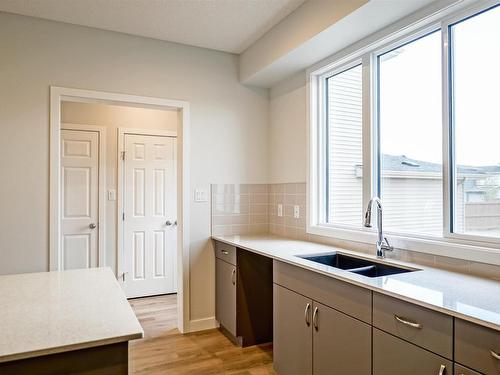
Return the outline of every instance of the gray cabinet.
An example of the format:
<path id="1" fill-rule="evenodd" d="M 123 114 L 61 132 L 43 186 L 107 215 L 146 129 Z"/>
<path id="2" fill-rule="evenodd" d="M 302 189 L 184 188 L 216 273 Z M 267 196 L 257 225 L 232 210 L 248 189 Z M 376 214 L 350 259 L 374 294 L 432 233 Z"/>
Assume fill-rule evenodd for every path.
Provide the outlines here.
<path id="1" fill-rule="evenodd" d="M 272 313 L 273 306 L 272 275 L 272 260 L 268 258 L 216 241 L 215 245 L 216 267 L 216 318 L 219 323 L 224 334 L 239 346 L 248 346 L 272 341 L 273 322 Z"/>
<path id="2" fill-rule="evenodd" d="M 500 332 L 459 319 L 455 319 L 455 361 L 470 368 L 486 375 L 500 375 Z"/>
<path id="3" fill-rule="evenodd" d="M 230 334 L 236 337 L 236 267 L 233 265 L 217 258 L 216 261 L 216 318 L 222 327 L 227 330 Z"/>
<path id="4" fill-rule="evenodd" d="M 292 291 L 275 284 L 273 287 L 274 301 L 274 321 L 273 344 L 273 358 L 275 370 L 281 375 L 312 375 L 312 300 Z"/>
<path id="5" fill-rule="evenodd" d="M 455 364 L 454 371 L 454 375 L 481 375 L 481 374 L 465 367 L 458 364 Z"/>
<path id="6" fill-rule="evenodd" d="M 367 324 L 333 309 L 313 301 L 313 371 L 314 375 L 342 375 L 346 374 L 367 375 L 371 375 L 371 327 Z"/>
<path id="7" fill-rule="evenodd" d="M 431 352 L 374 328 L 373 331 L 373 375 L 453 375 L 453 366 L 452 362 Z"/>
<path id="8" fill-rule="evenodd" d="M 274 359 L 274 367 L 279 375 L 343 375 L 347 374 L 366 375 L 371 375 L 371 329 L 369 325 L 347 315 L 279 285 L 274 284 L 274 341 L 273 345 Z"/>

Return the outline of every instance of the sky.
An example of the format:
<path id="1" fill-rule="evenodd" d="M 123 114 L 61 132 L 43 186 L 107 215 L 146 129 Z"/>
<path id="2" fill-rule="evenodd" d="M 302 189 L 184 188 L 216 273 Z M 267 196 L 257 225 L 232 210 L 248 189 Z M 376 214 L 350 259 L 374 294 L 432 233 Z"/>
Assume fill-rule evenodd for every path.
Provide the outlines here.
<path id="1" fill-rule="evenodd" d="M 436 32 L 381 57 L 380 69 L 380 109 L 381 145 L 383 154 L 404 155 L 410 158 L 437 163 L 442 163 L 441 53 L 441 32 Z M 456 142 L 456 162 L 463 165 L 491 165 L 500 164 L 500 6 L 453 26 L 455 73 L 454 90 Z"/>

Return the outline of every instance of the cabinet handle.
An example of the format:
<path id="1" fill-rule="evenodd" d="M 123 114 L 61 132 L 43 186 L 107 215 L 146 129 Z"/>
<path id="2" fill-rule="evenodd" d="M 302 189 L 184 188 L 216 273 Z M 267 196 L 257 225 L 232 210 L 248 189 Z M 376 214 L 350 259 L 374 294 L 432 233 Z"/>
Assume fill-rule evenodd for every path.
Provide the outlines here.
<path id="1" fill-rule="evenodd" d="M 316 331 L 318 331 L 319 328 L 318 323 L 318 318 L 319 312 L 318 307 L 315 307 L 313 315 L 313 325 Z"/>
<path id="2" fill-rule="evenodd" d="M 229 255 L 229 252 L 224 250 L 221 250 L 222 254 L 227 255 Z"/>
<path id="3" fill-rule="evenodd" d="M 413 328 L 420 329 L 423 327 L 422 324 L 410 321 L 404 318 L 397 316 L 399 315 L 394 315 L 394 318 L 399 322 Z"/>
<path id="4" fill-rule="evenodd" d="M 495 360 L 500 360 L 500 354 L 494 351 L 495 350 L 490 350 L 490 352 L 493 358 L 497 359 Z"/>
<path id="5" fill-rule="evenodd" d="M 233 286 L 234 285 L 236 285 L 236 278 L 235 280 L 236 273 L 236 269 L 233 269 L 232 271 L 232 275 L 231 277 Z"/>
<path id="6" fill-rule="evenodd" d="M 440 368 L 438 375 L 444 375 L 446 370 L 446 366 L 445 365 L 441 365 Z"/>
<path id="7" fill-rule="evenodd" d="M 310 307 L 311 307 L 310 303 L 307 303 L 305 308 L 304 315 L 305 321 L 307 326 L 310 326 L 311 322 L 310 321 L 310 313 L 309 315 Z"/>

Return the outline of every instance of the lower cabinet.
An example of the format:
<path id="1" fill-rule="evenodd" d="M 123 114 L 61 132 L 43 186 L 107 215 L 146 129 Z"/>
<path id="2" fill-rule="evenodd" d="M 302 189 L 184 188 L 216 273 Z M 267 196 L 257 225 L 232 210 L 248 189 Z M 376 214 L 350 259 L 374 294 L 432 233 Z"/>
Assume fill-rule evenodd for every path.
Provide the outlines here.
<path id="1" fill-rule="evenodd" d="M 426 350 L 374 328 L 373 331 L 373 375 L 453 375 L 453 366 L 452 362 Z"/>
<path id="2" fill-rule="evenodd" d="M 225 329 L 236 338 L 236 266 L 235 266 L 220 259 L 216 259 L 216 318 L 224 329 Z"/>
<path id="3" fill-rule="evenodd" d="M 481 374 L 472 370 L 462 366 L 458 364 L 455 364 L 454 373 L 454 375 L 481 375 Z"/>
<path id="4" fill-rule="evenodd" d="M 274 284 L 274 366 L 279 375 L 306 375 L 310 374 L 319 375 L 342 375 L 346 374 L 365 375 L 371 374 L 371 327 L 367 324 L 283 287 Z"/>

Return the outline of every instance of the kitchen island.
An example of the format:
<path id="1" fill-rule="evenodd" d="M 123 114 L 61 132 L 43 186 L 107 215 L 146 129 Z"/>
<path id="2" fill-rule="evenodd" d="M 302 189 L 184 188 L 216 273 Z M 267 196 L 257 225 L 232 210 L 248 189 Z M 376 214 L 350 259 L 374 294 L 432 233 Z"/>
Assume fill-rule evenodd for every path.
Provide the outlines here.
<path id="1" fill-rule="evenodd" d="M 111 269 L 107 268 L 88 269 L 11 275 L 0 276 L 0 333 L 0 374 L 66 374 L 71 373 L 88 374 L 128 374 L 128 341 L 143 337 L 143 331 Z"/>

